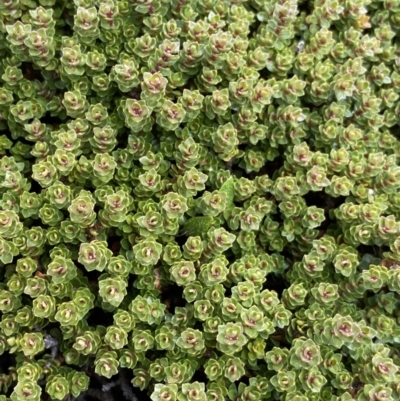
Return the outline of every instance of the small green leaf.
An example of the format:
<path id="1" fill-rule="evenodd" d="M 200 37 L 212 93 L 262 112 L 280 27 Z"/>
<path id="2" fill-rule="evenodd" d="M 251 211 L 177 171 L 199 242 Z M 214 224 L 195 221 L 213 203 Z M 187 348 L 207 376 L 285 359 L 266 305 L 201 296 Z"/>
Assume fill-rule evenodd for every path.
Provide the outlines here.
<path id="1" fill-rule="evenodd" d="M 195 236 L 200 235 L 208 231 L 208 230 L 211 226 L 214 220 L 213 217 L 209 216 L 197 216 L 199 217 L 194 217 L 188 220 L 183 226 L 180 234 L 182 235 L 191 236 Z"/>
<path id="2" fill-rule="evenodd" d="M 232 177 L 231 177 L 221 186 L 220 191 L 226 194 L 226 207 L 227 209 L 233 205 L 234 193 L 234 181 Z"/>

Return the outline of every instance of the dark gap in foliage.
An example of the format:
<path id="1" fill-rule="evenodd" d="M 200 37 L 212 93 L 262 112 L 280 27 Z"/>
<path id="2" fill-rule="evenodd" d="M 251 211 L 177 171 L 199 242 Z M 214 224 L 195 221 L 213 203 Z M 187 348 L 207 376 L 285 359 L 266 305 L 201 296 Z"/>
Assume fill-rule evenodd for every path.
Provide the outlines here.
<path id="1" fill-rule="evenodd" d="M 3 130 L 0 129 L 0 133 L 1 135 L 5 135 L 7 138 L 8 139 L 14 142 L 14 140 L 13 140 L 11 132 L 7 123 L 7 127 Z M 7 154 L 11 155 L 11 152 L 8 150 Z"/>
<path id="2" fill-rule="evenodd" d="M 163 358 L 166 357 L 166 352 L 168 351 L 163 350 L 153 349 L 146 351 L 146 358 L 147 358 L 153 361 L 157 359 Z M 133 375 L 132 376 L 133 378 Z"/>
<path id="3" fill-rule="evenodd" d="M 203 324 L 202 322 L 198 321 L 196 321 L 193 327 L 193 329 L 198 330 L 202 332 L 204 331 Z"/>
<path id="4" fill-rule="evenodd" d="M 140 390 L 139 388 L 135 387 L 132 386 L 131 381 L 134 377 L 133 370 L 131 369 L 120 369 L 120 377 L 122 374 L 122 378 L 123 376 L 125 382 L 128 383 L 131 388 L 134 395 L 136 396 L 138 401 L 150 401 L 150 398 L 146 390 Z M 120 397 L 122 398 L 116 398 L 116 401 L 128 399 L 124 397 Z"/>
<path id="5" fill-rule="evenodd" d="M 232 287 L 236 285 L 234 282 L 230 287 L 224 287 L 226 288 L 225 295 L 223 295 L 227 298 L 231 297 L 232 293 Z"/>
<path id="6" fill-rule="evenodd" d="M 113 252 L 113 256 L 117 256 L 118 255 L 121 248 L 121 237 L 116 235 L 114 235 L 107 237 L 108 250 L 109 249 Z"/>
<path id="7" fill-rule="evenodd" d="M 282 296 L 283 290 L 288 288 L 288 285 L 282 276 L 275 273 L 271 273 L 267 275 L 265 283 L 263 285 L 263 290 L 267 289 L 270 290 L 274 291 L 278 294 L 279 298 Z"/>
<path id="8" fill-rule="evenodd" d="M 74 35 L 74 27 L 73 29 L 74 21 L 74 17 L 72 13 L 75 11 L 72 9 L 65 8 L 59 18 L 66 22 L 63 24 L 62 31 L 62 36 L 73 37 Z"/>
<path id="9" fill-rule="evenodd" d="M 344 364 L 345 368 L 349 370 L 351 373 L 352 369 L 352 365 L 354 364 L 354 361 L 346 351 L 341 350 L 340 352 L 342 356 L 342 363 Z"/>
<path id="10" fill-rule="evenodd" d="M 50 112 L 46 112 L 40 119 L 40 121 L 45 124 L 52 127 L 53 130 L 57 130 L 61 124 L 65 123 L 61 118 L 54 116 L 51 115 Z"/>
<path id="11" fill-rule="evenodd" d="M 246 151 L 247 148 L 248 150 L 248 144 L 244 143 L 242 143 L 238 145 L 238 149 L 242 151 Z M 230 162 L 226 162 L 226 165 L 231 166 L 233 162 L 231 160 Z M 232 110 L 231 113 L 233 115 L 237 114 L 237 112 L 236 110 Z M 244 170 L 240 172 L 245 174 Z M 237 167 L 237 162 L 236 165 Z"/>
<path id="12" fill-rule="evenodd" d="M 112 69 L 112 67 L 116 64 L 117 64 L 116 60 L 115 63 L 113 60 L 113 65 L 106 65 L 106 66 L 103 72 L 108 75 L 111 73 Z"/>
<path id="13" fill-rule="evenodd" d="M 237 255 L 233 254 L 235 253 L 229 252 L 224 256 L 226 257 L 228 261 L 228 269 L 229 267 L 229 266 L 233 264 L 234 262 L 238 260 L 238 259 Z M 227 226 L 226 229 L 228 230 Z"/>
<path id="14" fill-rule="evenodd" d="M 304 1 L 299 1 L 297 5 L 298 7 L 298 12 L 299 14 L 304 13 L 307 15 L 311 14 L 314 11 L 313 2 L 311 2 L 303 0 Z"/>
<path id="15" fill-rule="evenodd" d="M 86 277 L 88 278 L 89 282 L 92 281 L 97 280 L 99 275 L 101 274 L 100 272 L 95 270 L 93 271 L 87 271 L 84 266 L 84 265 L 79 262 L 78 260 L 74 260 L 74 262 L 79 269 L 83 272 L 84 272 Z M 71 249 L 74 247 L 69 247 L 69 245 L 67 244 L 66 245 L 66 246 Z"/>
<path id="16" fill-rule="evenodd" d="M 129 134 L 128 129 L 127 131 L 125 127 L 119 130 L 116 139 L 117 137 L 117 143 L 112 152 L 113 152 L 119 149 L 127 149 L 128 140 L 128 136 Z"/>
<path id="17" fill-rule="evenodd" d="M 14 367 L 16 362 L 16 360 L 15 355 L 7 351 L 4 351 L 2 355 L 0 357 L 0 373 L 8 373 L 9 368 Z"/>
<path id="18" fill-rule="evenodd" d="M 190 76 L 188 79 L 187 84 L 186 82 L 186 87 L 191 90 L 194 90 L 198 89 L 195 81 L 195 76 Z M 203 93 L 202 91 L 199 92 Z"/>
<path id="19" fill-rule="evenodd" d="M 10 373 L 10 369 L 15 369 L 16 361 L 15 354 L 11 354 L 10 352 L 6 351 L 4 351 L 0 357 L 0 388 L 2 388 L 2 392 L 0 392 L 0 395 L 4 395 L 9 398 L 11 394 L 16 383 L 14 380 L 11 385 L 7 386 L 2 385 L 2 375 L 8 376 Z"/>
<path id="20" fill-rule="evenodd" d="M 325 219 L 317 228 L 318 231 L 319 229 L 319 234 L 318 238 L 324 235 L 329 226 L 331 225 L 332 221 L 329 216 L 329 211 L 325 210 L 324 211 L 324 215 Z"/>
<path id="21" fill-rule="evenodd" d="M 161 295 L 161 302 L 167 305 L 167 308 L 170 313 L 174 313 L 176 307 L 184 307 L 187 303 L 183 296 L 183 288 L 175 284 L 169 284 L 171 285 L 164 286 Z"/>
<path id="22" fill-rule="evenodd" d="M 92 396 L 88 395 L 84 395 L 86 396 L 82 396 L 77 400 L 80 401 L 98 401 L 101 400 L 97 397 Z"/>
<path id="23" fill-rule="evenodd" d="M 290 242 L 286 244 L 281 252 L 278 252 L 284 257 L 285 261 L 291 261 L 293 257 L 293 249 L 291 248 L 292 242 Z"/>
<path id="24" fill-rule="evenodd" d="M 398 139 L 400 139 L 400 129 L 399 125 L 396 124 L 395 126 L 389 128 L 390 133 Z"/>
<path id="25" fill-rule="evenodd" d="M 181 247 L 185 244 L 188 238 L 188 236 L 176 236 L 175 238 L 175 242 Z"/>
<path id="26" fill-rule="evenodd" d="M 30 181 L 31 187 L 29 191 L 29 192 L 33 193 L 40 194 L 42 193 L 43 189 L 37 181 L 33 180 Z"/>
<path id="27" fill-rule="evenodd" d="M 272 220 L 279 223 L 283 226 L 283 224 L 285 220 L 283 213 L 281 213 L 279 207 L 278 209 L 277 208 L 278 212 L 272 216 L 270 216 L 271 220 Z"/>
<path id="28" fill-rule="evenodd" d="M 112 312 L 108 312 L 104 310 L 99 307 L 94 307 L 91 311 L 87 318 L 87 323 L 88 321 L 89 326 L 94 326 L 101 325 L 107 327 L 112 325 L 113 323 L 113 314 Z"/>
<path id="29" fill-rule="evenodd" d="M 239 380 L 235 382 L 236 386 L 238 387 L 240 383 L 242 383 L 246 385 L 247 386 L 249 386 L 250 382 L 250 377 L 246 375 L 244 376 L 242 376 Z"/>
<path id="30" fill-rule="evenodd" d="M 133 88 L 128 92 L 128 97 L 133 99 L 140 100 L 140 96 L 142 91 L 140 86 Z"/>
<path id="31" fill-rule="evenodd" d="M 127 399 L 124 395 L 123 391 L 119 382 L 117 382 L 117 376 L 113 376 L 112 378 L 101 382 L 99 388 L 104 394 L 104 398 L 108 400 L 110 400 L 110 399 L 115 401 L 120 400 L 125 400 Z M 111 388 L 107 388 L 108 385 Z"/>
<path id="32" fill-rule="evenodd" d="M 250 38 L 254 37 L 257 33 L 262 22 L 255 18 L 253 22 L 250 26 L 250 31 L 249 38 Z"/>
<path id="33" fill-rule="evenodd" d="M 14 386 L 17 384 L 17 381 L 13 381 L 13 382 L 7 389 L 7 391 L 2 391 L 4 392 L 0 394 L 1 395 L 5 395 L 6 397 L 10 397 L 13 391 Z"/>
<path id="34" fill-rule="evenodd" d="M 303 194 L 303 198 L 306 202 L 308 207 L 313 206 L 314 206 L 328 210 L 329 210 L 336 207 L 335 204 L 340 204 L 344 202 L 345 197 L 334 198 L 328 195 L 324 192 L 323 191 L 317 192 L 311 191 L 304 195 Z"/>
<path id="35" fill-rule="evenodd" d="M 30 81 L 37 80 L 41 82 L 43 82 L 43 77 L 40 69 L 32 63 L 28 62 L 22 62 L 20 68 L 23 74 L 24 78 Z"/>
<path id="36" fill-rule="evenodd" d="M 325 219 L 318 228 L 320 230 L 320 234 L 323 235 L 328 227 L 336 221 L 335 217 L 330 215 L 330 211 L 338 208 L 341 204 L 345 202 L 346 196 L 332 197 L 324 192 L 320 192 L 310 192 L 304 195 L 303 198 L 306 202 L 308 207 L 315 206 L 324 210 Z"/>
<path id="37" fill-rule="evenodd" d="M 111 379 L 106 379 L 94 373 L 91 374 L 91 379 L 89 389 L 78 398 L 79 401 L 125 401 L 123 400 L 132 401 L 136 400 L 141 401 L 151 401 L 146 391 L 143 391 L 138 388 L 132 386 L 131 381 L 134 377 L 132 369 L 120 369 L 118 375 L 113 376 Z"/>
<path id="38" fill-rule="evenodd" d="M 257 72 L 261 73 L 260 74 L 260 78 L 267 80 L 271 78 L 272 74 L 271 71 L 266 68 L 264 68 Z"/>
<path id="39" fill-rule="evenodd" d="M 283 348 L 290 350 L 292 343 L 291 345 L 291 340 L 289 341 L 287 336 L 288 326 L 287 326 L 283 328 L 276 328 L 275 332 L 269 337 L 268 346 L 267 344 L 266 352 L 267 352 L 273 349 L 274 347 Z M 294 335 L 295 339 L 301 337 L 301 334 L 300 334 L 296 331 Z M 273 374 L 270 370 L 269 372 L 272 377 Z"/>
<path id="40" fill-rule="evenodd" d="M 23 137 L 19 136 L 21 137 L 18 137 L 17 142 L 19 142 L 30 147 L 32 147 L 34 145 L 33 142 L 27 140 Z M 26 154 L 25 153 L 24 158 L 31 159 L 34 157 L 30 154 Z"/>
<path id="41" fill-rule="evenodd" d="M 135 274 L 129 274 L 128 278 L 128 282 L 127 287 L 128 291 L 137 291 L 134 285 L 134 282 L 140 277 Z"/>
<path id="42" fill-rule="evenodd" d="M 256 179 L 254 178 L 257 177 L 257 173 L 253 172 L 249 172 L 249 173 L 243 175 L 244 177 L 248 179 L 252 180 Z"/>
<path id="43" fill-rule="evenodd" d="M 191 381 L 193 382 L 198 381 L 196 382 L 204 383 L 207 387 L 207 385 L 209 381 L 207 376 L 204 372 L 204 368 L 202 365 L 195 373 L 193 376 Z M 208 357 L 207 359 L 209 359 Z"/>
<path id="44" fill-rule="evenodd" d="M 375 26 L 374 28 L 371 24 L 368 28 L 367 26 L 363 31 L 363 34 L 368 35 L 373 34 L 374 32 Z"/>
<path id="45" fill-rule="evenodd" d="M 274 174 L 278 172 L 283 166 L 284 162 L 283 152 L 280 152 L 280 155 L 276 157 L 271 161 L 266 161 L 264 165 L 256 175 L 257 176 L 261 176 L 266 174 L 271 178 L 273 178 Z"/>
<path id="46" fill-rule="evenodd" d="M 304 252 L 299 250 L 293 243 L 288 243 L 281 254 L 283 255 L 286 261 L 290 261 L 290 265 L 291 264 L 295 261 L 301 261 L 304 255 Z"/>
<path id="47" fill-rule="evenodd" d="M 96 214 L 97 216 L 98 214 L 104 207 L 104 203 L 101 205 L 100 205 L 97 203 L 96 203 L 93 210 Z M 92 190 L 91 188 L 91 192 L 95 193 L 93 192 L 97 189 Z"/>
<path id="48" fill-rule="evenodd" d="M 364 255 L 368 254 L 372 255 L 377 258 L 384 258 L 383 254 L 387 252 L 390 252 L 390 247 L 383 245 L 384 246 L 371 245 L 367 245 L 361 244 L 356 248 L 360 255 Z M 388 264 L 386 267 L 390 268 L 390 263 L 388 260 Z"/>
<path id="49" fill-rule="evenodd" d="M 193 197 L 194 200 L 197 200 L 202 198 L 204 192 L 200 192 L 200 191 L 196 193 Z M 212 187 L 211 183 L 211 181 L 209 185 L 207 185 L 207 182 L 205 183 L 206 187 L 205 191 L 213 192 L 213 188 L 209 188 Z"/>

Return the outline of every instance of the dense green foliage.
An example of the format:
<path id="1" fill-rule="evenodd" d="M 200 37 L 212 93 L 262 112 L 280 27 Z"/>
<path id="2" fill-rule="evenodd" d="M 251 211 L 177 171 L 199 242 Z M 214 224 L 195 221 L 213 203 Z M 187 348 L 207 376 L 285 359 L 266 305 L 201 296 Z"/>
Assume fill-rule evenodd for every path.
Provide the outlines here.
<path id="1" fill-rule="evenodd" d="M 400 0 L 0 0 L 0 401 L 78 400 L 148 397 L 153 401 L 398 401 L 400 397 L 400 99 Z"/>

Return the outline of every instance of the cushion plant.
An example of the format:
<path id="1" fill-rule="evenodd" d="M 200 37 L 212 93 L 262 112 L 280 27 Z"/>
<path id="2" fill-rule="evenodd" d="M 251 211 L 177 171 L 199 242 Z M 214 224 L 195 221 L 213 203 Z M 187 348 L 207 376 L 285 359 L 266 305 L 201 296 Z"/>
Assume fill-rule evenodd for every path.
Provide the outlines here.
<path id="1" fill-rule="evenodd" d="M 400 17 L 400 1 L 391 0 L 0 0 L 0 401 L 146 400 L 159 401 L 398 401 L 400 397 Z"/>

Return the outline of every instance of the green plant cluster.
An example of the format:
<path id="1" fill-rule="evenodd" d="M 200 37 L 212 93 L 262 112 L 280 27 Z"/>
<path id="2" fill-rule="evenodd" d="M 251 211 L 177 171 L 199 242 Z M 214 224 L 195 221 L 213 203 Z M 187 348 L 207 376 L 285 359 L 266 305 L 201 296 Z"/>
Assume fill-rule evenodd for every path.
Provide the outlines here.
<path id="1" fill-rule="evenodd" d="M 100 391 L 93 384 L 100 376 L 106 396 L 118 384 L 126 399 L 136 399 L 135 391 L 156 401 L 398 401 L 400 397 L 400 46 L 400 1 L 391 0 L 0 0 L 0 401 L 81 400 Z"/>

